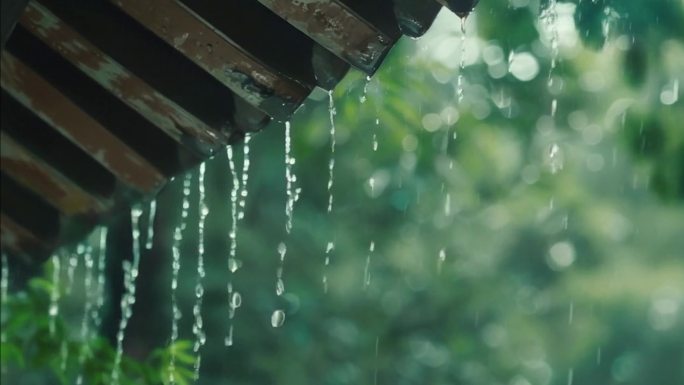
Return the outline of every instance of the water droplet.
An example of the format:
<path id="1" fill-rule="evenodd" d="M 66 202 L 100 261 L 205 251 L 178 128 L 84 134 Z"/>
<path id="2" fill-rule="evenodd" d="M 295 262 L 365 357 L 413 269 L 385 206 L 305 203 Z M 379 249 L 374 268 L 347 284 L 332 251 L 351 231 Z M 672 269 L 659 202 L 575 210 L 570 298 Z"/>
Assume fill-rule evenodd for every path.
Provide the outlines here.
<path id="1" fill-rule="evenodd" d="M 275 310 L 272 314 L 271 319 L 271 323 L 272 327 L 276 328 L 281 327 L 284 323 L 285 319 L 285 315 L 284 311 L 280 310 Z"/>
<path id="2" fill-rule="evenodd" d="M 276 284 L 276 294 L 279 296 L 281 296 L 285 291 L 284 281 L 280 278 L 278 278 Z"/>

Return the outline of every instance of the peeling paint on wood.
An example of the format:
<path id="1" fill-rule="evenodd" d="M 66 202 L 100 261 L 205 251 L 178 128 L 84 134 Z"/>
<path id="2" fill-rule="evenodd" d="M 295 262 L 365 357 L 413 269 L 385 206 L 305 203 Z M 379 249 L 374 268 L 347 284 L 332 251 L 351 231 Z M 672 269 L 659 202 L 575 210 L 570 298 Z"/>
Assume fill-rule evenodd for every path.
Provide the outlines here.
<path id="1" fill-rule="evenodd" d="M 54 169 L 37 158 L 5 133 L 0 133 L 0 166 L 2 171 L 24 186 L 43 197 L 52 205 L 65 215 L 93 215 L 102 212 L 111 205 L 96 198 L 79 187 L 73 182 Z"/>
<path id="2" fill-rule="evenodd" d="M 135 189 L 144 193 L 151 193 L 157 190 L 165 183 L 165 179 L 159 171 L 66 97 L 50 84 L 7 52 L 2 52 L 2 66 L 1 79 L 2 87 L 19 102 L 31 110 L 41 119 L 89 154 L 122 181 Z"/>
<path id="3" fill-rule="evenodd" d="M 206 147 L 215 149 L 226 143 L 228 138 L 222 133 L 217 132 L 200 120 L 158 92 L 89 42 L 63 22 L 46 8 L 32 0 L 20 20 L 20 24 L 91 78 L 168 135 L 179 143 L 183 143 L 182 138 L 187 135 L 195 138 Z"/>
<path id="4" fill-rule="evenodd" d="M 116 0 L 112 2 L 129 15 L 210 74 L 223 84 L 252 105 L 278 119 L 290 117 L 312 90 L 297 81 L 284 76 L 252 56 L 185 6 L 174 0 L 151 0 L 143 2 L 136 0 Z"/>
<path id="5" fill-rule="evenodd" d="M 387 53 L 393 42 L 388 36 L 355 13 L 339 0 L 301 0 L 297 1 L 283 0 L 257 0 L 286 20 L 292 25 L 338 56 L 367 73 L 372 73 L 377 69 L 379 62 Z"/>

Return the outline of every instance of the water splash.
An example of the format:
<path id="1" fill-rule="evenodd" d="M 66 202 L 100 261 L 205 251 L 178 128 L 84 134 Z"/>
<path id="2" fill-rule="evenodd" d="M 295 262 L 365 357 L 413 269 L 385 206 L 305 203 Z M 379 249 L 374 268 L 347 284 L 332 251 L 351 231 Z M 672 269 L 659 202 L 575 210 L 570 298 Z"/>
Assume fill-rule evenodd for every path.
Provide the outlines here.
<path id="1" fill-rule="evenodd" d="M 101 310 L 104 305 L 105 295 L 104 296 L 105 284 L 106 250 L 108 229 L 106 227 L 102 227 L 99 232 L 100 239 L 99 240 L 98 253 L 96 289 L 95 290 L 96 300 L 91 312 L 91 316 L 94 327 L 94 332 L 96 333 L 102 323 Z"/>
<path id="2" fill-rule="evenodd" d="M 129 320 L 132 315 L 132 307 L 135 303 L 136 287 L 136 281 L 139 273 L 140 251 L 140 235 L 141 233 L 139 221 L 142 214 L 142 209 L 135 205 L 131 210 L 132 234 L 132 243 L 133 261 L 123 260 L 124 290 L 120 303 L 121 311 L 121 317 L 116 338 L 117 346 L 114 363 L 111 374 L 111 383 L 115 385 L 119 385 L 120 368 L 123 352 L 123 343 L 125 335 L 125 331 Z"/>
<path id="3" fill-rule="evenodd" d="M 462 17 L 460 26 L 461 30 L 461 37 L 460 42 L 461 48 L 460 55 L 459 70 L 459 74 L 457 80 L 457 96 L 459 105 L 463 101 L 464 97 L 464 77 L 463 72 L 465 68 L 466 38 L 466 17 Z"/>
<path id="4" fill-rule="evenodd" d="M 371 282 L 371 264 L 372 256 L 374 252 L 375 248 L 375 242 L 371 240 L 369 247 L 369 249 L 364 270 L 364 289 L 366 289 L 370 286 Z"/>
<path id="5" fill-rule="evenodd" d="M 149 208 L 148 225 L 146 242 L 145 247 L 147 250 L 151 250 L 153 246 L 154 240 L 154 225 L 156 214 L 156 210 L 157 204 L 156 199 L 152 199 L 150 202 Z"/>
<path id="6" fill-rule="evenodd" d="M 181 228 L 180 225 L 175 227 L 174 234 L 174 238 L 172 246 L 172 270 L 171 291 L 172 313 L 172 320 L 170 342 L 170 348 L 171 346 L 168 370 L 169 374 L 169 385 L 175 385 L 176 342 L 177 342 L 179 335 L 178 323 L 182 317 L 182 314 L 178 305 L 176 293 L 178 286 L 178 281 L 180 266 L 180 245 L 182 238 Z"/>
<path id="7" fill-rule="evenodd" d="M 199 377 L 201 362 L 200 348 L 206 343 L 206 335 L 203 329 L 203 320 L 201 312 L 204 293 L 203 280 L 206 274 L 204 263 L 204 252 L 205 254 L 204 239 L 205 221 L 209 211 L 205 201 L 205 179 L 206 163 L 202 163 L 199 169 L 198 192 L 199 217 L 198 230 L 197 279 L 195 287 L 195 303 L 193 307 L 194 324 L 192 329 L 195 336 L 195 341 L 193 346 L 193 350 L 196 356 L 194 367 L 194 378 L 196 381 Z"/>
<path id="8" fill-rule="evenodd" d="M 359 99 L 360 103 L 364 104 L 367 100 L 368 87 L 370 83 L 371 79 L 371 75 L 367 75 L 365 79 L 365 83 L 364 85 L 362 94 Z"/>
<path id="9" fill-rule="evenodd" d="M 242 180 L 241 184 L 239 206 L 240 210 L 238 214 L 238 220 L 243 219 L 245 214 L 246 201 L 248 194 L 248 188 L 247 190 L 248 183 L 250 163 L 249 154 L 250 150 L 249 145 L 251 139 L 251 135 L 247 134 L 244 141 L 243 148 L 243 159 Z"/>
<path id="10" fill-rule="evenodd" d="M 52 264 L 52 282 L 51 280 L 52 288 L 50 298 L 50 303 L 48 312 L 49 318 L 49 327 L 50 335 L 54 337 L 56 326 L 56 319 L 59 313 L 59 304 L 61 289 L 60 284 L 61 278 L 61 261 L 59 255 L 53 254 L 51 258 Z"/>
<path id="11" fill-rule="evenodd" d="M 84 279 L 84 286 L 85 300 L 80 332 L 82 344 L 79 354 L 78 360 L 80 368 L 83 368 L 84 363 L 89 353 L 90 347 L 90 342 L 89 340 L 91 335 L 90 328 L 90 314 L 96 298 L 94 297 L 92 288 L 94 275 L 94 268 L 95 264 L 92 254 L 92 247 L 87 245 L 84 255 L 85 274 Z M 81 385 L 83 382 L 83 374 L 81 370 L 78 375 L 76 381 L 76 385 Z"/>

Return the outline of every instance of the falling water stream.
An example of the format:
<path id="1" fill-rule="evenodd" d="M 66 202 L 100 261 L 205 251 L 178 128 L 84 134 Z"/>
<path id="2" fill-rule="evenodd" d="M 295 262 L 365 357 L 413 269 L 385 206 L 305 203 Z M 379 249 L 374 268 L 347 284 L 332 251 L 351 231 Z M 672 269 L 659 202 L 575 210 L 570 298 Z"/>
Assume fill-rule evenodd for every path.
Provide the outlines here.
<path id="1" fill-rule="evenodd" d="M 375 248 L 375 242 L 371 241 L 369 245 L 369 248 L 366 260 L 364 271 L 364 281 L 363 283 L 364 289 L 368 289 L 371 283 L 371 270 L 372 256 L 374 252 Z"/>
<path id="2" fill-rule="evenodd" d="M 9 279 L 9 270 L 7 258 L 6 254 L 2 252 L 1 257 L 1 262 L 0 285 L 0 316 L 6 314 L 6 309 L 8 297 Z M 0 343 L 6 343 L 6 335 L 4 327 L 0 332 Z"/>
<path id="3" fill-rule="evenodd" d="M 206 335 L 203 328 L 203 319 L 201 314 L 204 292 L 203 280 L 204 280 L 206 273 L 204 265 L 204 255 L 205 251 L 204 240 L 205 221 L 209 211 L 205 201 L 205 179 L 206 163 L 202 163 L 199 168 L 198 193 L 199 216 L 198 231 L 197 273 L 197 279 L 195 287 L 195 303 L 193 307 L 194 324 L 192 329 L 195 336 L 195 341 L 193 346 L 193 350 L 196 356 L 194 366 L 194 378 L 196 381 L 199 377 L 201 362 L 200 348 L 206 343 Z"/>
<path id="4" fill-rule="evenodd" d="M 93 333 L 96 334 L 102 322 L 101 310 L 104 305 L 105 295 L 105 278 L 106 256 L 107 234 L 108 231 L 106 227 L 102 227 L 99 231 L 98 262 L 97 260 L 97 276 L 95 292 L 96 299 L 94 305 L 91 309 L 91 317 L 94 328 Z M 94 335 L 90 338 L 96 337 Z"/>
<path id="5" fill-rule="evenodd" d="M 122 261 L 124 281 L 124 293 L 121 299 L 120 305 L 121 309 L 121 317 L 116 338 L 117 345 L 114 363 L 111 374 L 111 383 L 115 385 L 119 385 L 120 368 L 123 352 L 123 343 L 125 335 L 125 331 L 129 320 L 132 315 L 132 307 L 135 303 L 136 287 L 136 280 L 139 273 L 140 251 L 140 236 L 141 232 L 139 220 L 143 210 L 138 206 L 134 206 L 131 210 L 132 234 L 132 244 L 133 258 L 132 262 L 127 260 Z"/>
<path id="6" fill-rule="evenodd" d="M 233 321 L 236 309 L 235 305 L 241 303 L 240 294 L 234 291 L 232 275 L 239 269 L 239 263 L 236 258 L 237 252 L 238 207 L 238 195 L 241 191 L 240 184 L 240 178 L 236 169 L 232 147 L 228 146 L 226 150 L 227 152 L 227 157 L 232 178 L 232 184 L 230 196 L 231 208 L 231 229 L 229 235 L 230 242 L 228 262 L 229 278 L 227 286 L 229 310 L 229 319 L 228 332 L 224 340 L 224 345 L 228 347 L 233 345 L 234 337 L 234 328 Z M 245 154 L 248 154 L 248 150 L 245 150 Z"/>
<path id="7" fill-rule="evenodd" d="M 241 179 L 237 170 L 234 159 L 233 150 L 230 146 L 227 149 L 227 156 L 232 178 L 232 184 L 230 197 L 231 205 L 231 229 L 229 234 L 230 242 L 229 256 L 228 260 L 229 278 L 227 286 L 229 307 L 229 317 L 228 332 L 224 339 L 224 345 L 228 347 L 233 345 L 234 341 L 234 326 L 233 321 L 236 311 L 242 305 L 242 297 L 240 293 L 234 290 L 232 275 L 240 268 L 240 263 L 237 259 L 237 241 L 238 221 L 244 219 L 246 202 L 248 195 L 248 183 L 250 163 L 249 155 L 250 151 L 249 144 L 252 136 L 246 135 L 243 147 L 243 162 Z"/>
<path id="8" fill-rule="evenodd" d="M 148 251 L 152 249 L 154 242 L 154 225 L 156 214 L 156 210 L 157 204 L 156 199 L 151 199 L 149 207 L 149 213 L 147 227 L 148 225 L 147 234 L 145 247 Z"/>
<path id="9" fill-rule="evenodd" d="M 467 17 L 462 17 L 460 25 L 461 33 L 460 45 L 461 45 L 460 57 L 459 68 L 459 74 L 457 80 L 457 95 L 459 104 L 463 101 L 464 97 L 464 76 L 463 72 L 465 68 L 465 60 L 466 46 L 465 48 L 466 40 L 466 23 Z"/>
<path id="10" fill-rule="evenodd" d="M 249 156 L 250 150 L 249 143 L 250 145 L 251 135 L 247 134 L 244 141 L 243 146 L 243 165 L 241 177 L 239 207 L 238 220 L 243 220 L 245 213 L 246 201 L 248 194 L 248 185 L 250 162 Z"/>
<path id="11" fill-rule="evenodd" d="M 296 186 L 296 177 L 293 172 L 293 167 L 296 163 L 295 159 L 291 154 L 291 124 L 288 120 L 285 124 L 285 165 L 286 187 L 286 205 L 285 209 L 286 217 L 286 222 L 285 229 L 288 236 L 291 232 L 292 226 L 294 203 L 298 200 L 300 191 Z M 284 242 L 280 242 L 277 249 L 279 256 L 280 256 L 276 274 L 276 292 L 277 296 L 281 296 L 285 291 L 285 286 L 283 276 L 285 257 L 288 248 Z M 271 321 L 272 327 L 280 327 L 284 323 L 285 317 L 285 312 L 281 309 L 276 309 L 272 314 Z"/>
<path id="12" fill-rule="evenodd" d="M 182 316 L 182 314 L 178 305 L 176 293 L 178 286 L 178 280 L 180 268 L 180 244 L 182 239 L 182 235 L 180 225 L 175 227 L 172 248 L 172 268 L 171 291 L 172 313 L 172 320 L 170 340 L 170 347 L 169 376 L 169 385 L 175 385 L 175 374 L 176 352 L 176 342 L 179 336 L 179 329 L 178 324 Z"/>
<path id="13" fill-rule="evenodd" d="M 328 193 L 328 204 L 327 208 L 328 216 L 332 213 L 334 197 L 333 192 L 335 159 L 336 137 L 336 130 L 334 118 L 336 114 L 333 95 L 333 91 L 331 89 L 328 93 L 329 99 L 329 110 L 330 132 L 330 157 L 328 166 L 329 176 L 327 187 Z M 326 294 L 328 290 L 328 270 L 330 263 L 331 252 L 334 250 L 335 246 L 334 240 L 331 240 L 326 244 L 322 283 L 324 291 Z"/>
<path id="14" fill-rule="evenodd" d="M 49 327 L 50 335 L 54 337 L 56 326 L 56 319 L 59 313 L 60 286 L 60 276 L 61 264 L 59 254 L 54 254 L 51 256 L 52 266 L 52 282 L 51 280 L 52 288 L 50 298 L 50 303 L 48 312 L 49 316 Z"/>
<path id="15" fill-rule="evenodd" d="M 78 357 L 79 367 L 82 368 L 89 351 L 89 339 L 91 334 L 90 329 L 90 317 L 91 310 L 97 298 L 94 297 L 92 289 L 94 274 L 94 260 L 92 254 L 92 246 L 86 246 L 84 254 L 84 263 L 86 271 L 84 277 L 84 288 L 85 300 L 80 332 L 82 344 Z M 77 377 L 76 384 L 81 385 L 83 382 L 83 374 L 81 370 Z"/>

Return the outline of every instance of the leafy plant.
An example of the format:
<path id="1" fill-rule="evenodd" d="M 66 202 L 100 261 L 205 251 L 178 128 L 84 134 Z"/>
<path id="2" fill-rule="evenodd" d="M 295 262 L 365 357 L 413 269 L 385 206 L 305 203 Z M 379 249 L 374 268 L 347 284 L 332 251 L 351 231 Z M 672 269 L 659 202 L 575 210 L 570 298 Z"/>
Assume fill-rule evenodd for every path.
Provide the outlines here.
<path id="1" fill-rule="evenodd" d="M 3 311 L 2 330 L 4 338 L 1 346 L 0 363 L 12 372 L 16 371 L 19 376 L 25 373 L 47 369 L 62 384 L 84 383 L 94 385 L 110 385 L 116 354 L 115 348 L 106 339 L 96 335 L 92 335 L 84 340 L 72 338 L 67 328 L 65 321 L 60 314 L 53 319 L 49 316 L 50 297 L 54 290 L 66 291 L 61 287 L 57 287 L 44 277 L 37 277 L 30 280 L 26 289 L 9 295 Z M 191 351 L 191 342 L 184 340 L 180 340 L 171 345 L 154 350 L 145 361 L 140 361 L 124 356 L 121 362 L 119 374 L 120 385 L 155 385 L 171 383 L 171 378 L 179 385 L 189 384 L 193 376 L 192 367 L 195 360 Z M 170 362 L 175 354 L 175 364 L 171 367 Z"/>

